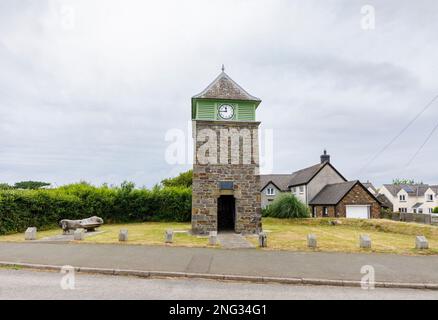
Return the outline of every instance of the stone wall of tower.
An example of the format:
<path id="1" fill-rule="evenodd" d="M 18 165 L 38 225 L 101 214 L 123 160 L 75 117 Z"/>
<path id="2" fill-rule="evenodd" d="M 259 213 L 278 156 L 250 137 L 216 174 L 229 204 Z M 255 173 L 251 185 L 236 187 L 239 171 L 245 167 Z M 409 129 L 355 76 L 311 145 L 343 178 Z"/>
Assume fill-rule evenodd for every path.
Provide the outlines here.
<path id="1" fill-rule="evenodd" d="M 192 233 L 203 234 L 217 230 L 217 209 L 218 199 L 223 192 L 232 192 L 235 198 L 236 210 L 235 231 L 241 233 L 256 233 L 261 231 L 261 211 L 260 188 L 258 130 L 259 122 L 238 122 L 216 121 L 193 121 L 193 128 L 195 149 L 193 172 L 192 211 Z M 220 136 L 223 129 L 249 130 L 251 134 L 251 156 L 249 162 L 243 162 L 244 152 L 249 152 L 243 145 L 243 138 L 238 145 L 229 142 L 228 160 L 226 164 L 220 162 Z M 215 132 L 217 137 L 217 163 L 202 163 L 198 156 L 199 149 L 206 141 L 198 141 L 199 132 L 204 129 L 209 129 Z M 230 191 L 220 190 L 219 181 L 234 181 L 234 190 Z M 233 162 L 233 155 L 239 155 L 239 163 Z"/>

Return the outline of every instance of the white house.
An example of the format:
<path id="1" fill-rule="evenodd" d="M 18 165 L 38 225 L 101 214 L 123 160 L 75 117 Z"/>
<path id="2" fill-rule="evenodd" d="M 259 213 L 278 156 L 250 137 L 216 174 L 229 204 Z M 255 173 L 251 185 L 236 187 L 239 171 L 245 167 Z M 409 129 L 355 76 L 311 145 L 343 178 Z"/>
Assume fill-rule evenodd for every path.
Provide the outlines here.
<path id="1" fill-rule="evenodd" d="M 438 206 L 438 186 L 432 186 L 425 184 L 402 184 L 398 185 L 392 184 L 386 184 L 379 190 L 379 194 L 385 195 L 393 204 L 394 211 L 408 213 L 432 213 L 434 208 Z"/>

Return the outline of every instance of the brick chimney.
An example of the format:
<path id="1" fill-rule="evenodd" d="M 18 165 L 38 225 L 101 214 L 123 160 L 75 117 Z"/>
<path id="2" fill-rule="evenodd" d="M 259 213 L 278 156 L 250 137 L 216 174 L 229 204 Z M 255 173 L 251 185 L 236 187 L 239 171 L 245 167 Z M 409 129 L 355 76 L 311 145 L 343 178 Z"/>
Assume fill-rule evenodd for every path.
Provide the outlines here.
<path id="1" fill-rule="evenodd" d="M 330 163 L 330 155 L 328 155 L 326 150 L 324 150 L 324 154 L 322 155 L 321 156 L 321 163 L 328 162 Z"/>

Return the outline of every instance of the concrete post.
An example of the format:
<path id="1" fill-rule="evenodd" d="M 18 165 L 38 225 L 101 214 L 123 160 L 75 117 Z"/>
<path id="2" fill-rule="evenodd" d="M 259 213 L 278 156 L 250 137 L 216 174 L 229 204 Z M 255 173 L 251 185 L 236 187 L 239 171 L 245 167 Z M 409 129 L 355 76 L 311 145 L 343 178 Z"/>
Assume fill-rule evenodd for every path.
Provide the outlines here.
<path id="1" fill-rule="evenodd" d="M 174 236 L 173 230 L 166 230 L 165 235 L 165 243 L 173 243 L 173 234 Z"/>
<path id="2" fill-rule="evenodd" d="M 360 248 L 364 248 L 369 249 L 371 248 L 371 238 L 367 235 L 363 234 L 365 235 L 360 235 L 359 240 L 359 244 Z"/>
<path id="3" fill-rule="evenodd" d="M 119 241 L 128 241 L 128 230 L 126 229 L 121 229 L 119 233 Z"/>
<path id="4" fill-rule="evenodd" d="M 317 239 L 316 235 L 312 234 L 308 234 L 307 237 L 307 244 L 309 248 L 317 248 Z"/>
<path id="5" fill-rule="evenodd" d="M 217 244 L 217 231 L 210 231 L 209 234 L 209 245 L 213 245 L 213 246 Z"/>
<path id="6" fill-rule="evenodd" d="M 429 244 L 428 241 L 425 236 L 416 236 L 416 249 L 422 250 L 423 249 L 427 249 L 429 248 Z"/>
<path id="7" fill-rule="evenodd" d="M 85 230 L 83 228 L 79 228 L 74 231 L 74 240 L 76 240 L 80 241 L 84 239 L 85 235 Z"/>
<path id="8" fill-rule="evenodd" d="M 259 247 L 267 247 L 267 234 L 264 232 L 260 232 L 259 235 Z"/>
<path id="9" fill-rule="evenodd" d="M 36 240 L 37 238 L 37 228 L 35 227 L 28 227 L 25 232 L 25 240 Z"/>

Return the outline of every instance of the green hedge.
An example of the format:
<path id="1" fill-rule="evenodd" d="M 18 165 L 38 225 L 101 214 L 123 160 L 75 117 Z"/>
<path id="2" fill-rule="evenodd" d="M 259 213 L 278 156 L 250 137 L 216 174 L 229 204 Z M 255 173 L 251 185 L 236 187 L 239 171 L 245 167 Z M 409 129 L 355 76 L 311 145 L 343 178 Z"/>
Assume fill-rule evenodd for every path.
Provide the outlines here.
<path id="1" fill-rule="evenodd" d="M 40 229 L 44 229 L 56 226 L 61 219 L 81 219 L 95 215 L 103 218 L 106 223 L 152 221 L 174 221 L 181 222 L 190 220 L 191 210 L 191 188 L 176 187 L 145 189 L 134 189 L 133 184 L 125 183 L 118 187 L 110 187 L 106 186 L 96 187 L 84 183 L 80 183 L 47 190 L 0 190 L 0 234 L 4 234 L 16 232 L 23 232 L 28 226 L 35 226 Z"/>
<path id="2" fill-rule="evenodd" d="M 433 213 L 438 213 L 438 207 L 435 207 L 433 211 Z"/>

